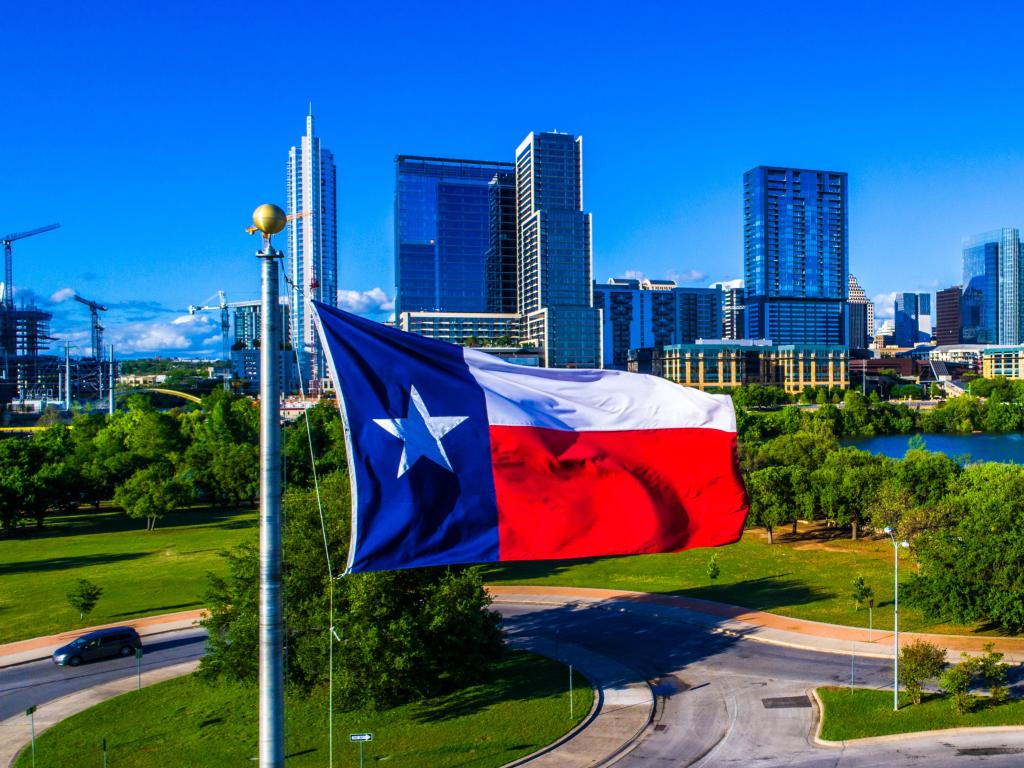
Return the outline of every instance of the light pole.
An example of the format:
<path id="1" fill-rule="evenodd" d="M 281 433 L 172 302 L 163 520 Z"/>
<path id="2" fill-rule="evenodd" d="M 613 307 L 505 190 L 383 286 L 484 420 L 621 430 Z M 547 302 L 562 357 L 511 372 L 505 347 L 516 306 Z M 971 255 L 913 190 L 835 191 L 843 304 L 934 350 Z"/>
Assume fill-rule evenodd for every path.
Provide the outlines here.
<path id="1" fill-rule="evenodd" d="M 893 670 L 894 681 L 893 710 L 898 712 L 898 694 L 899 688 L 898 673 L 899 640 L 898 617 L 898 554 L 900 548 L 909 548 L 909 543 L 905 540 L 897 542 L 891 527 L 885 526 L 884 531 L 891 539 L 894 549 L 894 647 Z"/>
<path id="2" fill-rule="evenodd" d="M 256 209 L 253 215 L 254 226 L 263 234 L 263 249 L 256 254 L 262 261 L 260 408 L 261 434 L 260 468 L 261 475 L 260 498 L 259 639 L 259 768 L 284 768 L 284 664 L 283 660 L 280 473 L 281 469 L 280 442 L 280 333 L 278 261 L 282 254 L 271 246 L 270 237 L 286 227 L 286 214 L 277 206 L 266 204 Z"/>

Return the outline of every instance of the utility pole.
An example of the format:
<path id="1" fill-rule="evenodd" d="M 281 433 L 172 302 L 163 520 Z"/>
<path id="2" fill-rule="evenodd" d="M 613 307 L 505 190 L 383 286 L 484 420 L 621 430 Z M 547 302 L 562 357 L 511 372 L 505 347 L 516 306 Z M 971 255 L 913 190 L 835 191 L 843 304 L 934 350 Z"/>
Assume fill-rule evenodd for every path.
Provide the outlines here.
<path id="1" fill-rule="evenodd" d="M 261 303 L 260 460 L 261 483 L 260 491 L 259 682 L 259 768 L 284 768 L 284 662 L 283 658 L 280 477 L 281 469 L 280 440 L 280 330 L 278 261 L 283 255 L 271 245 L 271 236 L 283 230 L 287 222 L 285 211 L 268 203 L 257 208 L 253 215 L 254 226 L 263 233 L 263 249 L 256 254 L 261 261 L 262 275 Z"/>
<path id="2" fill-rule="evenodd" d="M 65 349 L 65 377 L 66 381 L 65 386 L 65 410 L 70 412 L 71 408 L 71 380 L 70 357 L 70 347 L 69 342 L 66 342 Z"/>
<path id="3" fill-rule="evenodd" d="M 114 416 L 115 404 L 114 384 L 115 382 L 115 366 L 114 347 L 112 343 L 109 347 L 108 380 L 108 415 Z"/>

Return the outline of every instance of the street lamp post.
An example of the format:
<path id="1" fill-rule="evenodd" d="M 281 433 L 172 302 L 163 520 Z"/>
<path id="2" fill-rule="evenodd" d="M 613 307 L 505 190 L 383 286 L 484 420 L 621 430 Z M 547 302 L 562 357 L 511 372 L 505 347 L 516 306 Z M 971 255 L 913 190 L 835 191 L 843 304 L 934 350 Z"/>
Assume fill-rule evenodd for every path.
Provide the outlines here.
<path id="1" fill-rule="evenodd" d="M 887 526 L 883 529 L 892 542 L 894 549 L 894 646 L 893 669 L 894 688 L 893 699 L 893 710 L 898 712 L 898 693 L 899 689 L 898 674 L 899 640 L 898 617 L 898 554 L 900 548 L 909 548 L 909 543 L 905 540 L 897 542 L 892 528 Z"/>
<path id="2" fill-rule="evenodd" d="M 259 768 L 284 768 L 284 667 L 283 654 L 281 518 L 280 487 L 281 462 L 280 449 L 280 333 L 278 261 L 283 255 L 271 245 L 270 236 L 284 230 L 287 215 L 276 205 L 261 205 L 253 214 L 254 226 L 263 234 L 263 248 L 256 255 L 262 261 L 260 407 L 260 469 L 261 475 L 260 498 L 259 636 Z"/>

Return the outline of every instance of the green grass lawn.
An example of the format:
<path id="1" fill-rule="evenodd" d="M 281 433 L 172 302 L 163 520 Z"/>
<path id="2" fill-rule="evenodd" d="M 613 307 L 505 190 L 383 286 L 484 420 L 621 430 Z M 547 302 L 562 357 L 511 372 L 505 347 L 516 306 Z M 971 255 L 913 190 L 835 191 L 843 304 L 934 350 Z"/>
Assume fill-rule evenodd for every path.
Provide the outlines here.
<path id="1" fill-rule="evenodd" d="M 107 507 L 48 518 L 45 529 L 22 528 L 13 536 L 0 538 L 0 643 L 63 631 L 75 628 L 201 607 L 208 571 L 224 572 L 226 564 L 217 553 L 236 544 L 256 530 L 257 512 L 198 508 L 180 511 L 161 519 L 153 532 L 144 531 L 145 521 L 128 518 L 120 509 Z M 96 608 L 83 622 L 68 604 L 66 594 L 78 578 L 86 578 L 105 589 Z"/>
<path id="2" fill-rule="evenodd" d="M 822 687 L 816 690 L 824 706 L 821 737 L 827 740 L 838 741 L 884 735 L 953 728 L 1007 725 L 1024 725 L 1024 700 L 1014 700 L 1001 705 L 990 706 L 982 699 L 976 711 L 961 715 L 957 714 L 946 697 L 935 694 L 926 694 L 921 705 L 910 705 L 905 695 L 901 695 L 901 709 L 895 713 L 892 708 L 892 692 L 857 688 Z"/>
<path id="3" fill-rule="evenodd" d="M 367 766 L 382 761 L 395 766 L 484 768 L 501 765 L 551 743 L 585 717 L 593 704 L 593 693 L 585 679 L 577 675 L 573 714 L 569 710 L 566 667 L 556 662 L 527 653 L 512 652 L 496 668 L 491 681 L 439 698 L 384 711 L 335 712 L 335 765 L 356 765 L 358 749 L 347 740 L 350 733 L 373 732 L 374 740 L 364 746 Z M 121 768 L 160 768 L 171 765 L 196 768 L 251 764 L 248 759 L 257 755 L 257 697 L 254 689 L 222 684 L 214 688 L 188 676 L 117 697 L 74 716 L 44 733 L 37 741 L 36 768 L 101 764 L 101 739 L 107 738 L 109 765 Z M 296 768 L 327 764 L 327 726 L 326 697 L 323 692 L 310 698 L 286 702 L 287 764 Z M 15 768 L 29 768 L 30 754 L 23 753 Z"/>
<path id="4" fill-rule="evenodd" d="M 849 596 L 854 578 L 860 573 L 875 591 L 874 627 L 889 631 L 892 627 L 893 549 L 887 538 L 850 541 L 848 531 L 802 525 L 796 536 L 776 530 L 775 543 L 770 546 L 762 529 L 747 531 L 739 543 L 715 550 L 697 549 L 679 553 L 550 562 L 511 563 L 488 567 L 484 577 L 491 584 L 522 584 L 608 588 L 643 592 L 687 595 L 805 619 L 867 628 L 869 619 L 867 608 L 857 609 Z M 955 633 L 968 633 L 982 628 L 929 623 L 919 611 L 905 604 L 901 606 L 900 625 L 901 630 Z M 707 578 L 706 567 L 712 552 L 717 552 L 720 575 L 714 584 Z M 914 569 L 911 558 L 904 554 L 900 570 L 901 582 L 910 577 Z"/>

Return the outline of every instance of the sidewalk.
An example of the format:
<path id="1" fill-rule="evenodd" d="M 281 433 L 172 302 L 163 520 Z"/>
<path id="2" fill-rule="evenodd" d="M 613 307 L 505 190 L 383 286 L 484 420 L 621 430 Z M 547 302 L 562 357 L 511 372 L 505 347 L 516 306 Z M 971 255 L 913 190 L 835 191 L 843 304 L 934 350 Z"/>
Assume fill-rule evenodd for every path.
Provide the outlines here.
<path id="1" fill-rule="evenodd" d="M 52 635 L 44 636 L 0 645 L 0 669 L 42 659 L 49 658 L 55 649 L 88 632 L 98 629 L 119 626 L 132 626 L 142 637 L 193 627 L 204 612 L 200 609 L 167 614 L 84 628 Z"/>
<path id="2" fill-rule="evenodd" d="M 850 627 L 799 619 L 688 597 L 605 589 L 536 586 L 488 586 L 488 590 L 495 602 L 549 604 L 553 607 L 571 604 L 615 610 L 628 608 L 668 619 L 758 641 L 807 650 L 883 658 L 892 658 L 893 634 L 891 630 L 876 629 L 871 633 L 865 628 Z M 946 648 L 948 661 L 959 661 L 961 652 L 981 653 L 983 645 L 992 642 L 996 650 L 1004 653 L 1006 662 L 1024 663 L 1024 638 L 1009 638 L 900 632 L 900 646 L 922 639 Z"/>

